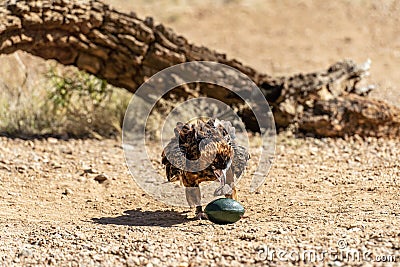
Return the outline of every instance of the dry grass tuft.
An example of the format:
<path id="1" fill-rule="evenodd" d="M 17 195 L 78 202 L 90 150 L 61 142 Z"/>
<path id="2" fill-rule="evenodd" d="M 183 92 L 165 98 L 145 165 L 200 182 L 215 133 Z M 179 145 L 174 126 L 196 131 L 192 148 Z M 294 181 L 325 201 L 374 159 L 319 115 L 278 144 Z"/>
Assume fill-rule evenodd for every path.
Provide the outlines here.
<path id="1" fill-rule="evenodd" d="M 90 137 L 98 138 L 119 136 L 125 111 L 132 95 L 125 90 L 113 87 L 109 85 L 104 81 L 86 73 L 79 71 L 75 68 L 71 67 L 66 68 L 58 65 L 52 65 L 45 75 L 32 73 L 25 66 L 18 54 L 14 54 L 14 61 L 9 60 L 10 73 L 14 70 L 18 77 L 11 78 L 7 81 L 0 81 L 0 134 L 8 136 L 22 137 L 45 136 L 49 135 L 63 137 Z"/>

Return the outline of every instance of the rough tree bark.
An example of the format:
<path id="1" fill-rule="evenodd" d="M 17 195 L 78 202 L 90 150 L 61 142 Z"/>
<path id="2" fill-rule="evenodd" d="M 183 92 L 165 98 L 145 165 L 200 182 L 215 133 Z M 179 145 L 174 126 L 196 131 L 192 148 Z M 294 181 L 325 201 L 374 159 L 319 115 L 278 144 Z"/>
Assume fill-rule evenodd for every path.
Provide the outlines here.
<path id="1" fill-rule="evenodd" d="M 273 77 L 250 68 L 233 59 L 227 59 L 226 55 L 188 42 L 184 37 L 177 35 L 170 29 L 162 25 L 155 25 L 150 17 L 142 21 L 134 14 L 121 13 L 96 0 L 81 1 L 59 0 L 23 0 L 19 1 L 5 1 L 0 6 L 0 54 L 7 54 L 22 50 L 45 59 L 54 59 L 65 65 L 73 65 L 106 80 L 111 84 L 121 87 L 133 92 L 150 76 L 167 67 L 180 63 L 198 60 L 213 61 L 229 65 L 248 75 L 260 88 L 272 107 L 277 127 L 286 127 L 291 124 L 296 126 L 299 130 L 321 136 L 345 136 L 350 135 L 398 137 L 400 133 L 400 110 L 384 102 L 366 98 L 369 88 L 360 86 L 360 82 L 368 72 L 368 64 L 359 65 L 347 60 L 335 63 L 326 70 L 308 74 L 302 74 L 286 77 Z M 189 97 L 195 94 L 205 95 L 219 99 L 230 105 L 240 105 L 242 101 L 227 90 L 210 85 L 200 84 L 197 91 L 184 89 L 174 92 L 180 97 Z M 248 109 L 242 108 L 240 112 L 249 128 L 257 129 Z M 229 73 L 225 78 L 229 80 Z"/>

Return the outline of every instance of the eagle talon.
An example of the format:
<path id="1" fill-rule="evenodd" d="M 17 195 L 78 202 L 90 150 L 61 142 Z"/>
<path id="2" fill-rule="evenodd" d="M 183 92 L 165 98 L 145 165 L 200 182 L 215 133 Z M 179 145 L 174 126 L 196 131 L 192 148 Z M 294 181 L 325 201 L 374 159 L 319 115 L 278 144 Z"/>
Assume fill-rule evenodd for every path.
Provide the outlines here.
<path id="1" fill-rule="evenodd" d="M 208 220 L 208 217 L 206 213 L 202 212 L 196 214 L 196 219 L 201 220 Z"/>
<path id="2" fill-rule="evenodd" d="M 233 189 L 232 188 L 230 185 L 226 184 L 224 185 L 223 185 L 217 188 L 214 192 L 214 196 L 221 196 L 229 194 L 232 194 Z"/>
<path id="3" fill-rule="evenodd" d="M 201 206 L 197 206 L 196 209 L 196 219 L 200 220 L 204 220 L 202 219 L 208 220 L 208 215 L 207 217 L 206 213 L 204 213 Z"/>

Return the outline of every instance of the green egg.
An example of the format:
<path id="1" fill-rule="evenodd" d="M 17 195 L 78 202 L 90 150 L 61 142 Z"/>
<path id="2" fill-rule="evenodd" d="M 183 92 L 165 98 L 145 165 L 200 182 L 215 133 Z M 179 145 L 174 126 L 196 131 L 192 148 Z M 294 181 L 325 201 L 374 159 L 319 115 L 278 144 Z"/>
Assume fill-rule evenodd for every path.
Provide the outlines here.
<path id="1" fill-rule="evenodd" d="M 209 220 L 214 223 L 219 224 L 228 224 L 237 222 L 242 216 L 245 212 L 244 207 L 238 202 L 232 199 L 228 198 L 220 198 L 211 202 L 206 206 L 204 211 L 207 215 Z"/>

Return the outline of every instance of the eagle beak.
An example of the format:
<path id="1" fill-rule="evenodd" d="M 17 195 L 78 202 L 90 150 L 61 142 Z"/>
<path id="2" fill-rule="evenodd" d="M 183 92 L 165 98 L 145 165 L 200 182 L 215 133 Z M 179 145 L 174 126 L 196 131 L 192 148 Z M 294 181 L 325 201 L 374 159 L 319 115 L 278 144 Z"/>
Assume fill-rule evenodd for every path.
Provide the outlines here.
<path id="1" fill-rule="evenodd" d="M 220 178 L 222 174 L 222 170 L 218 169 L 217 169 L 213 171 L 215 172 L 214 173 L 217 178 L 220 179 Z"/>
<path id="2" fill-rule="evenodd" d="M 226 171 L 227 171 L 226 169 L 222 170 L 220 169 L 213 170 L 215 175 L 221 183 L 222 186 L 226 184 Z"/>

